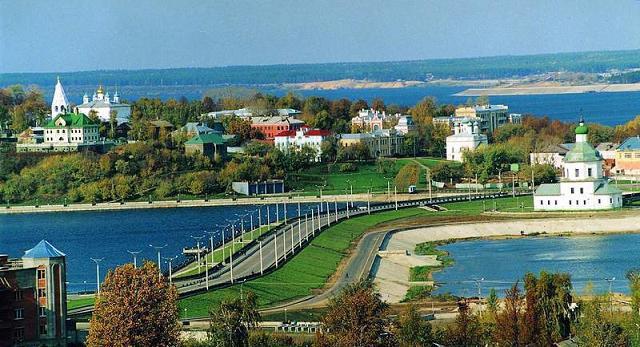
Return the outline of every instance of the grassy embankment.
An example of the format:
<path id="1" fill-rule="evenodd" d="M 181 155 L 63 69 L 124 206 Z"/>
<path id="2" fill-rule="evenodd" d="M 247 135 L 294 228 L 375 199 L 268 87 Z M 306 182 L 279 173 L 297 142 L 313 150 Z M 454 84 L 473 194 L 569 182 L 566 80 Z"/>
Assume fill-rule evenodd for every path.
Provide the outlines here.
<path id="1" fill-rule="evenodd" d="M 242 237 L 242 239 L 237 239 L 235 243 L 226 243 L 223 253 L 223 247 L 216 248 L 213 252 L 208 253 L 206 257 L 202 257 L 201 262 L 202 265 L 199 270 L 197 262 L 193 262 L 186 267 L 175 274 L 174 274 L 173 278 L 178 279 L 183 278 L 187 276 L 205 272 L 205 268 L 204 264 L 210 264 L 209 268 L 213 267 L 218 263 L 222 262 L 224 253 L 225 258 L 229 256 L 231 251 L 234 254 L 242 249 L 247 244 L 265 233 L 283 223 L 273 223 L 269 226 L 263 226 L 254 230 L 253 233 L 247 231 Z"/>
<path id="2" fill-rule="evenodd" d="M 318 186 L 324 186 L 323 190 L 323 194 L 331 195 L 336 194 L 343 194 L 349 191 L 352 184 L 354 193 L 366 193 L 369 188 L 374 192 L 386 192 L 388 179 L 391 183 L 391 189 L 393 189 L 393 181 L 398 171 L 404 166 L 411 163 L 418 163 L 428 167 L 432 167 L 445 159 L 438 158 L 420 157 L 416 158 L 403 158 L 394 160 L 395 165 L 392 171 L 386 176 L 378 172 L 375 163 L 356 163 L 357 170 L 353 172 L 339 172 L 340 163 L 331 166 L 331 173 L 327 168 L 326 164 L 317 165 L 302 173 L 294 174 L 290 176 L 289 187 L 297 191 L 303 190 L 303 195 L 314 195 L 319 194 L 319 190 Z M 426 179 L 424 171 L 419 178 L 418 189 L 426 189 Z"/>
<path id="3" fill-rule="evenodd" d="M 256 292 L 261 308 L 311 295 L 314 291 L 323 287 L 330 276 L 335 273 L 337 266 L 346 255 L 350 245 L 366 231 L 383 224 L 392 222 L 395 226 L 399 220 L 406 221 L 417 220 L 428 221 L 440 214 L 462 216 L 477 215 L 483 212 L 483 206 L 481 201 L 445 204 L 450 210 L 446 212 L 433 212 L 418 208 L 413 208 L 396 211 L 389 211 L 350 219 L 333 226 L 323 232 L 307 247 L 281 268 L 266 276 L 246 283 L 242 286 L 244 291 L 250 290 Z M 206 316 L 210 307 L 214 307 L 224 299 L 239 296 L 240 292 L 240 285 L 200 294 L 180 300 L 181 313 L 188 317 L 199 317 Z M 531 198 L 505 198 L 497 199 L 498 205 L 502 209 L 518 210 L 519 203 L 524 202 L 526 206 L 531 206 Z"/>

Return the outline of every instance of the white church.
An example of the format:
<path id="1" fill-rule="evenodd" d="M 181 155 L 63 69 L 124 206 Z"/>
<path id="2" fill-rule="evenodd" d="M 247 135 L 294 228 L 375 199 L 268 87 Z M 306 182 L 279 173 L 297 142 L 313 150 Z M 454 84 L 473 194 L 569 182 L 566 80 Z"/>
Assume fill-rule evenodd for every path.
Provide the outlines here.
<path id="1" fill-rule="evenodd" d="M 466 151 L 472 151 L 482 144 L 487 144 L 488 140 L 486 135 L 480 133 L 478 122 L 473 122 L 470 120 L 466 119 L 459 122 L 455 123 L 453 128 L 454 134 L 447 137 L 446 140 L 446 156 L 447 160 L 463 162 L 463 153 Z"/>
<path id="2" fill-rule="evenodd" d="M 111 99 L 110 93 L 104 91 L 103 87 L 100 85 L 90 100 L 88 95 L 85 93 L 83 97 L 83 103 L 77 106 L 78 111 L 88 116 L 94 110 L 102 122 L 109 122 L 112 110 L 116 112 L 116 118 L 118 125 L 129 121 L 131 110 L 131 106 L 120 102 L 120 98 L 117 89 Z"/>
<path id="3" fill-rule="evenodd" d="M 587 140 L 588 128 L 582 119 L 575 130 L 576 142 L 573 148 L 568 152 L 563 160 L 563 173 L 560 183 L 542 184 L 534 191 L 534 210 L 538 211 L 561 210 L 596 210 L 617 208 L 622 206 L 622 191 L 610 184 L 608 178 L 603 176 L 603 160 L 599 152 L 591 146 Z"/>

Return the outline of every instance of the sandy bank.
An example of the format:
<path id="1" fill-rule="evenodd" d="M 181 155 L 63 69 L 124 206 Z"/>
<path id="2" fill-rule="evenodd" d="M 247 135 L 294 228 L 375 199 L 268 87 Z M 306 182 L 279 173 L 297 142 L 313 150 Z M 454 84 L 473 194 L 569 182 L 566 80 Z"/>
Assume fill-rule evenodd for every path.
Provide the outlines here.
<path id="1" fill-rule="evenodd" d="M 470 88 L 455 94 L 457 96 L 475 96 L 486 95 L 490 96 L 503 95 L 530 95 L 553 94 L 565 94 L 588 93 L 611 92 L 629 92 L 640 91 L 640 83 L 632 84 L 604 84 L 582 85 L 571 86 L 567 85 L 526 85 L 485 88 Z"/>
<path id="2" fill-rule="evenodd" d="M 299 83 L 285 84 L 283 87 L 300 90 L 325 90 L 348 89 L 381 88 L 403 88 L 417 86 L 425 83 L 421 81 L 402 81 L 378 82 L 365 80 L 343 79 L 342 80 L 324 81 Z"/>
<path id="3" fill-rule="evenodd" d="M 413 254 L 416 245 L 423 242 L 452 239 L 461 239 L 473 237 L 481 237 L 519 235 L 522 230 L 529 234 L 535 232 L 553 234 L 570 232 L 575 233 L 594 233 L 599 234 L 621 232 L 640 232 L 640 214 L 619 217 L 601 216 L 588 217 L 582 214 L 573 218 L 534 219 L 526 220 L 498 221 L 494 222 L 461 224 L 418 228 L 396 233 L 391 236 L 385 250 L 390 252 L 405 251 L 412 257 L 418 257 Z M 403 279 L 398 277 L 409 272 L 409 267 L 416 266 L 414 261 L 406 261 L 401 264 L 381 257 L 380 264 L 380 269 L 385 269 L 384 273 L 379 271 L 375 274 L 374 281 L 380 290 L 383 299 L 391 303 L 397 303 L 404 297 L 410 285 L 408 275 Z M 392 269 L 398 275 L 390 279 L 387 269 Z M 420 265 L 429 265 L 427 262 Z"/>

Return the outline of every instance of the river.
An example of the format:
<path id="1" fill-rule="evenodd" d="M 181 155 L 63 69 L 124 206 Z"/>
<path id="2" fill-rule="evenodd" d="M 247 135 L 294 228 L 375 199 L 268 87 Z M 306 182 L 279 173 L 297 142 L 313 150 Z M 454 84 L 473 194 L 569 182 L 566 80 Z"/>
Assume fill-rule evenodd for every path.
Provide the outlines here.
<path id="1" fill-rule="evenodd" d="M 217 225 L 228 224 L 227 220 L 237 220 L 250 211 L 257 211 L 258 206 L 248 205 L 235 206 L 190 208 L 168 208 L 112 211 L 77 212 L 0 215 L 0 254 L 7 254 L 11 257 L 21 257 L 26 250 L 36 245 L 40 240 L 45 239 L 66 255 L 68 290 L 72 292 L 95 288 L 95 263 L 89 258 L 105 258 L 101 263 L 101 275 L 103 279 L 107 269 L 132 261 L 132 257 L 126 250 L 141 251 L 138 257 L 139 263 L 144 259 L 157 261 L 157 252 L 148 245 L 167 245 L 161 252 L 162 257 L 170 257 L 180 255 L 183 247 L 195 247 L 195 241 L 191 236 L 203 236 L 205 231 L 221 230 Z M 297 216 L 297 204 L 288 204 L 287 213 L 289 217 Z M 275 205 L 269 205 L 270 221 L 275 221 L 276 215 Z M 263 223 L 266 223 L 266 206 L 261 206 Z M 250 225 L 250 217 L 245 215 L 245 227 L 248 231 Z M 279 204 L 280 219 L 283 215 L 283 204 Z M 302 213 L 311 205 L 301 204 Z M 258 213 L 254 212 L 254 222 L 257 226 Z M 182 256 L 177 261 L 185 260 Z M 163 270 L 168 265 L 163 264 Z"/>
<path id="2" fill-rule="evenodd" d="M 633 268 L 640 268 L 640 254 L 637 250 L 640 243 L 640 234 L 609 234 L 603 235 L 560 237 L 532 237 L 512 239 L 462 241 L 439 247 L 450 253 L 456 263 L 434 274 L 434 278 L 440 286 L 435 293 L 450 293 L 461 296 L 477 295 L 478 291 L 475 280 L 484 278 L 482 285 L 483 296 L 487 296 L 489 288 L 495 288 L 502 297 L 505 290 L 519 279 L 521 283 L 526 272 L 538 273 L 543 270 L 550 272 L 565 272 L 570 274 L 575 291 L 579 294 L 583 293 L 588 283 L 592 284 L 595 292 L 600 293 L 608 292 L 609 283 L 606 279 L 616 278 L 612 283 L 613 292 L 629 293 L 628 282 L 625 277 L 626 272 Z"/>

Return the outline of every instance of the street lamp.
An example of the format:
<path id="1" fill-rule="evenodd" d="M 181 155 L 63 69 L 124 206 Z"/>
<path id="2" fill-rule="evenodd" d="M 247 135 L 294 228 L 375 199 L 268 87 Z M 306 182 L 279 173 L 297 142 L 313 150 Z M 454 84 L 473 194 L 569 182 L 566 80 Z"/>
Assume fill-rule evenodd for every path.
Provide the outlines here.
<path id="1" fill-rule="evenodd" d="M 162 274 L 161 271 L 161 259 L 160 250 L 167 246 L 167 244 L 165 244 L 162 246 L 154 246 L 153 244 L 149 244 L 150 247 L 154 248 L 157 252 L 157 259 L 159 275 L 160 278 Z"/>
<path id="2" fill-rule="evenodd" d="M 100 294 L 100 286 L 99 263 L 105 259 L 103 258 L 89 258 L 96 263 L 96 279 L 97 295 L 99 298 Z"/>
<path id="3" fill-rule="evenodd" d="M 171 285 L 172 283 L 172 262 L 178 257 L 176 256 L 172 257 L 162 257 L 167 261 L 169 268 L 169 281 Z"/>
<path id="4" fill-rule="evenodd" d="M 127 252 L 131 254 L 133 256 L 134 268 L 137 268 L 137 254 L 141 253 L 141 251 L 133 251 L 127 250 Z"/>
<path id="5" fill-rule="evenodd" d="M 202 273 L 201 272 L 201 267 L 200 240 L 204 238 L 204 235 L 199 236 L 195 236 L 191 235 L 190 237 L 197 241 L 197 246 L 197 256 L 196 254 L 198 265 L 198 274 Z"/>

